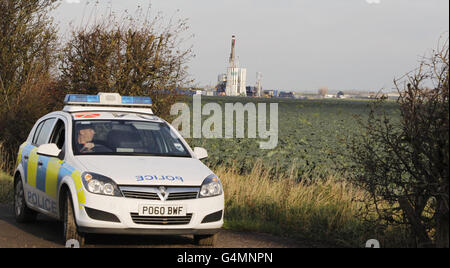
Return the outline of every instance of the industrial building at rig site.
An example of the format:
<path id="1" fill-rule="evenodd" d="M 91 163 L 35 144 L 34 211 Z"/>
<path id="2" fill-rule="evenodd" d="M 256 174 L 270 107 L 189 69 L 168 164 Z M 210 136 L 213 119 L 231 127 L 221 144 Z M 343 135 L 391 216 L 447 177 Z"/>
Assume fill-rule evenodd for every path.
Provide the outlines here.
<path id="1" fill-rule="evenodd" d="M 229 66 L 227 69 L 226 79 L 225 94 L 228 96 L 247 96 L 246 87 L 246 68 L 240 68 L 238 61 L 236 59 L 236 38 L 233 34 L 232 39 L 231 53 L 229 60 Z"/>

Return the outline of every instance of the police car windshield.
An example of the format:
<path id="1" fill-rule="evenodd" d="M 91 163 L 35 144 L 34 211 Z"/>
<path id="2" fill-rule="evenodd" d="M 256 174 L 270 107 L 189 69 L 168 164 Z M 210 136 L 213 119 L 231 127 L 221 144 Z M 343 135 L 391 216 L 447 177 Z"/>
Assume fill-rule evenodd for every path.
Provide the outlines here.
<path id="1" fill-rule="evenodd" d="M 73 137 L 73 149 L 75 155 L 139 155 L 177 157 L 191 157 L 184 145 L 166 123 L 162 123 L 139 121 L 113 120 L 84 120 L 75 122 Z"/>

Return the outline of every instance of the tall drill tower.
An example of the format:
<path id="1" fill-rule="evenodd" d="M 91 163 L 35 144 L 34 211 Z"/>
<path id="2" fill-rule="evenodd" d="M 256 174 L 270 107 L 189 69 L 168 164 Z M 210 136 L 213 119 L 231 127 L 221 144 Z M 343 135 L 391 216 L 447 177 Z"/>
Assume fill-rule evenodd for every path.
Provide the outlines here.
<path id="1" fill-rule="evenodd" d="M 236 42 L 236 38 L 234 34 L 232 37 L 232 39 L 231 50 L 229 62 L 229 67 L 235 68 L 236 67 L 236 63 L 235 59 L 236 57 L 235 50 Z"/>
<path id="2" fill-rule="evenodd" d="M 261 72 L 257 72 L 256 77 L 256 96 L 258 97 L 262 97 L 262 87 L 261 82 L 262 78 L 262 74 Z"/>
<path id="3" fill-rule="evenodd" d="M 229 66 L 227 70 L 227 80 L 225 92 L 227 96 L 235 96 L 246 95 L 246 69 L 239 67 L 239 63 L 236 60 L 236 38 L 233 34 L 232 38 L 231 51 L 229 61 Z"/>

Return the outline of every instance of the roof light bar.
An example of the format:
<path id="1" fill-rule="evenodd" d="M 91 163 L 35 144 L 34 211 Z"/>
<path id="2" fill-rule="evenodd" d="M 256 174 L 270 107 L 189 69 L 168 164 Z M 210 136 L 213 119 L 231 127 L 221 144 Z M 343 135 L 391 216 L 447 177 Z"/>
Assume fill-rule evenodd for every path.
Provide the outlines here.
<path id="1" fill-rule="evenodd" d="M 95 103 L 99 104 L 100 103 L 100 99 L 99 95 L 90 95 L 72 94 L 68 94 L 67 96 L 66 94 L 65 101 L 63 101 L 67 104 L 77 103 Z"/>
<path id="2" fill-rule="evenodd" d="M 125 104 L 139 104 L 148 105 L 152 105 L 152 99 L 149 97 L 136 97 L 126 96 L 122 96 L 122 103 Z"/>
<path id="3" fill-rule="evenodd" d="M 152 106 L 152 99 L 149 97 L 139 97 L 125 96 L 121 96 L 117 93 L 100 93 L 97 95 L 92 95 L 70 94 L 66 95 L 65 99 L 65 103 L 71 105 L 87 105 L 110 106 Z"/>

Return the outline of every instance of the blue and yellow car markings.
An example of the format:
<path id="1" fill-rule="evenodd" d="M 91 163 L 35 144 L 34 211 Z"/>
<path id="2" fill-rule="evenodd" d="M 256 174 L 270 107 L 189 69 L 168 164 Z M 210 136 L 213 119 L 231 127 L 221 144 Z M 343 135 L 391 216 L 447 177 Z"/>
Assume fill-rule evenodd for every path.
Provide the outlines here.
<path id="1" fill-rule="evenodd" d="M 85 204 L 85 195 L 81 179 L 81 172 L 75 169 L 71 166 L 64 162 L 63 162 L 60 168 L 58 176 L 58 182 L 57 180 L 58 189 L 62 179 L 67 176 L 71 176 L 75 184 L 75 186 L 77 194 L 78 201 L 80 209 L 82 208 L 81 204 Z"/>
<path id="2" fill-rule="evenodd" d="M 72 174 L 75 170 L 75 168 L 74 168 L 65 162 L 63 162 L 59 168 L 57 183 L 57 187 L 59 188 L 59 186 L 63 178 L 67 176 L 71 176 Z"/>
<path id="3" fill-rule="evenodd" d="M 57 192 L 59 185 L 58 181 L 60 181 L 59 176 L 59 174 L 60 168 L 63 163 L 63 161 L 56 158 L 51 158 L 48 163 L 46 173 L 45 193 L 51 197 L 56 198 L 57 198 Z"/>
<path id="4" fill-rule="evenodd" d="M 79 207 L 82 208 L 82 204 L 85 204 L 85 196 L 81 176 L 81 171 L 77 170 L 65 162 L 59 159 L 42 156 L 37 155 L 37 147 L 29 144 L 22 144 L 19 150 L 19 154 L 17 160 L 22 162 L 24 173 L 25 183 L 43 192 L 50 197 L 56 199 L 58 194 L 58 190 L 63 179 L 68 176 L 72 178 L 75 185 Z M 42 163 L 42 165 L 38 165 L 38 163 Z"/>
<path id="5" fill-rule="evenodd" d="M 38 164 L 36 178 L 36 188 L 42 191 L 42 192 L 46 192 L 46 176 L 48 164 L 50 160 L 50 157 L 42 156 L 38 156 Z"/>
<path id="6" fill-rule="evenodd" d="M 36 188 L 36 182 L 37 172 L 38 162 L 37 147 L 34 147 L 30 152 L 28 157 L 29 157 L 27 162 L 27 180 L 28 178 L 27 184 L 35 188 Z"/>
<path id="7" fill-rule="evenodd" d="M 80 171 L 77 170 L 72 173 L 72 177 L 74 180 L 77 192 L 77 196 L 79 204 L 80 209 L 82 209 L 82 204 L 85 204 L 85 195 L 82 182 L 82 178 L 81 177 L 82 175 Z"/>
<path id="8" fill-rule="evenodd" d="M 22 158 L 23 150 L 26 145 L 26 143 L 24 143 L 20 146 L 19 151 L 16 162 L 16 168 L 17 168 L 22 160 Z"/>
<path id="9" fill-rule="evenodd" d="M 25 183 L 28 183 L 28 160 L 31 150 L 32 150 L 37 147 L 28 144 L 24 144 L 26 145 L 22 145 L 22 152 L 21 159 L 23 167 L 24 176 L 25 180 Z"/>

